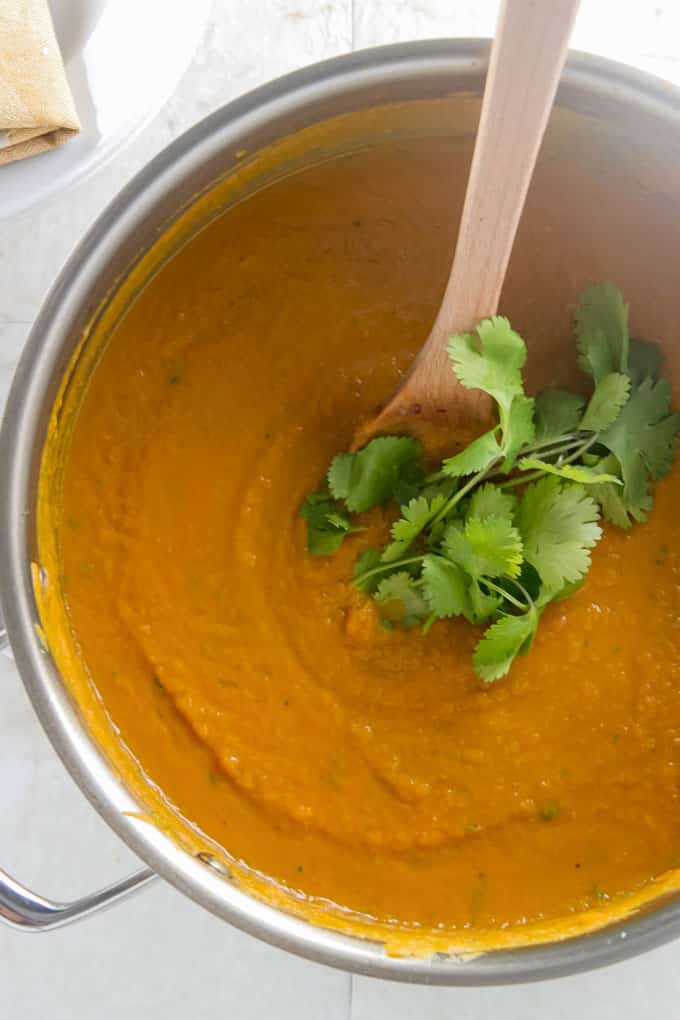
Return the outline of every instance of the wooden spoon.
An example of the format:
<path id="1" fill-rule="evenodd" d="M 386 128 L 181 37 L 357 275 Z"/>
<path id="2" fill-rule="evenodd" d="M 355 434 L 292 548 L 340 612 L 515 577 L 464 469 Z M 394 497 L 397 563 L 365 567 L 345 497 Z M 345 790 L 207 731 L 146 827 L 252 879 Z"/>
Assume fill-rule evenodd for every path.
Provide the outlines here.
<path id="1" fill-rule="evenodd" d="M 479 125 L 452 268 L 438 315 L 428 338 L 404 379 L 377 416 L 361 425 L 355 434 L 353 448 L 358 449 L 377 434 L 410 433 L 421 437 L 432 454 L 444 446 L 464 445 L 490 425 L 491 401 L 483 391 L 465 389 L 453 375 L 446 347 L 451 335 L 472 330 L 481 319 L 495 314 L 520 216 L 561 73 L 579 0 L 503 0 L 491 53 Z"/>

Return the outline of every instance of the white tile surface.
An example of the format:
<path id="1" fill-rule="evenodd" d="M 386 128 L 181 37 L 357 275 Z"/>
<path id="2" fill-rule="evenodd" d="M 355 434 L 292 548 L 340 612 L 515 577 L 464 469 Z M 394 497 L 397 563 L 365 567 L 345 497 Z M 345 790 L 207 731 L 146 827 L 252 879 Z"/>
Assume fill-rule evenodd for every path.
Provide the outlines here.
<path id="1" fill-rule="evenodd" d="M 441 989 L 400 987 L 388 982 L 354 978 L 351 1020 L 376 1020 L 383 1017 L 393 1020 L 413 1020 L 416 1016 L 434 1020 L 629 1020 L 670 1020 L 677 1017 L 680 986 L 678 967 L 680 951 L 676 944 L 602 971 L 536 984 L 484 989 Z"/>
<path id="2" fill-rule="evenodd" d="M 624 0 L 582 0 L 571 43 L 572 47 L 628 63 L 680 83 L 680 4 L 671 0 Z M 498 5 L 497 0 L 454 0 L 450 3 L 439 0 L 354 0 L 354 44 L 356 48 L 392 42 L 448 36 L 491 36 L 493 32 Z"/>
<path id="3" fill-rule="evenodd" d="M 538 985 L 486 990 L 425 989 L 349 977 L 287 956 L 228 928 L 160 883 L 127 902 L 76 927 L 45 936 L 27 936 L 0 928 L 0 1020 L 185 1020 L 272 1018 L 276 1020 L 400 1020 L 422 1015 L 431 1020 L 486 1020 L 501 1015 L 508 1020 L 566 1020 L 576 1015 L 592 1020 L 662 1020 L 677 1017 L 680 997 L 680 943 L 605 971 Z M 492 33 L 497 0 L 217 0 L 205 38 L 176 95 L 150 127 L 115 162 L 78 190 L 44 210 L 4 225 L 0 237 L 0 407 L 4 401 L 13 366 L 46 291 L 79 236 L 125 182 L 155 153 L 191 124 L 227 100 L 276 75 L 348 49 L 413 38 Z M 135 859 L 99 819 L 64 772 L 32 714 L 11 661 L 0 655 L 0 863 L 45 894 L 63 898 L 81 894 L 132 869 Z M 627 61 L 680 82 L 680 4 L 675 0 L 584 0 L 573 45 Z"/>

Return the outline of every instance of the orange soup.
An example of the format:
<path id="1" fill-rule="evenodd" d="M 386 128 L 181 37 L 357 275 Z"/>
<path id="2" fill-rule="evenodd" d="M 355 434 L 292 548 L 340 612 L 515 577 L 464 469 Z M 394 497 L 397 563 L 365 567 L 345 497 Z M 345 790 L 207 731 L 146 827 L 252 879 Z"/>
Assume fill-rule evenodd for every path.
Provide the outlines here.
<path id="1" fill-rule="evenodd" d="M 534 647 L 499 683 L 487 687 L 473 674 L 470 655 L 480 630 L 463 621 L 439 622 L 428 635 L 379 628 L 373 603 L 347 584 L 357 552 L 385 538 L 387 517 L 374 510 L 367 531 L 349 538 L 335 557 L 309 557 L 298 509 L 304 494 L 317 487 L 330 459 L 394 386 L 428 331 L 445 282 L 469 161 L 466 149 L 435 138 L 425 143 L 387 143 L 345 159 L 328 160 L 261 190 L 214 221 L 167 263 L 132 304 L 103 353 L 79 407 L 61 484 L 57 530 L 62 588 L 70 626 L 89 676 L 123 742 L 165 799 L 234 862 L 297 894 L 297 903 L 335 904 L 361 918 L 439 932 L 529 933 L 537 923 L 557 922 L 625 909 L 680 864 L 680 547 L 676 541 L 680 470 L 658 485 L 650 521 L 625 532 L 607 524 L 583 590 L 546 610 Z M 671 342 L 679 331 L 673 277 L 680 232 L 676 219 L 655 217 L 625 175 L 613 180 L 567 159 L 541 162 L 500 309 L 528 341 L 528 385 L 579 385 L 569 324 L 579 289 L 593 279 L 614 278 L 631 301 L 634 332 Z M 655 267 L 653 281 L 637 273 L 644 261 Z"/>

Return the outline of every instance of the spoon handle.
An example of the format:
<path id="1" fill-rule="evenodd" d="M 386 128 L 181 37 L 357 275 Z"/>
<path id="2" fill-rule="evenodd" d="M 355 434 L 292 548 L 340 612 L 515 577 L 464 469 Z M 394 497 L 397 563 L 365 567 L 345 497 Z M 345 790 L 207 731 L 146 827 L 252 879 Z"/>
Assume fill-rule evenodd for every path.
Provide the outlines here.
<path id="1" fill-rule="evenodd" d="M 422 364 L 429 377 L 448 378 L 446 343 L 452 334 L 470 330 L 481 318 L 495 314 L 524 202 L 561 73 L 579 0 L 503 0 L 491 54 L 476 142 L 452 268 L 440 310 L 430 336 L 414 364 L 415 375 Z"/>

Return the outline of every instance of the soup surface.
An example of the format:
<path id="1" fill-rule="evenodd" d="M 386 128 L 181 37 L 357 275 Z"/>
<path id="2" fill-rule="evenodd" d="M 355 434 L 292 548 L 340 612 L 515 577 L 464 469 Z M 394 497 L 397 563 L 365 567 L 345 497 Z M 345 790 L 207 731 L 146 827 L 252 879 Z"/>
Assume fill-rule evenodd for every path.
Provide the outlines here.
<path id="1" fill-rule="evenodd" d="M 570 600 L 548 607 L 530 656 L 516 662 L 508 678 L 487 688 L 471 672 L 471 649 L 480 634 L 466 622 L 437 623 L 425 640 L 418 631 L 388 633 L 377 626 L 373 605 L 345 583 L 357 552 L 383 538 L 387 520 L 375 511 L 368 532 L 352 537 L 332 559 L 307 556 L 298 505 L 363 419 L 391 389 L 427 333 L 443 288 L 468 166 L 468 150 L 434 139 L 426 144 L 394 143 L 291 176 L 225 213 L 172 259 L 130 308 L 95 370 L 77 418 L 64 477 L 60 548 L 66 604 L 79 649 L 114 724 L 147 774 L 181 813 L 236 859 L 315 901 L 327 901 L 378 919 L 450 929 L 517 927 L 610 904 L 680 864 L 680 548 L 676 540 L 680 470 L 661 483 L 649 522 L 626 533 L 608 525 L 584 588 Z M 672 340 L 674 228 L 623 175 L 613 180 L 562 158 L 540 165 L 501 307 L 529 343 L 528 384 L 576 384 L 569 317 L 580 288 L 593 279 L 613 278 L 631 301 L 634 331 Z"/>

